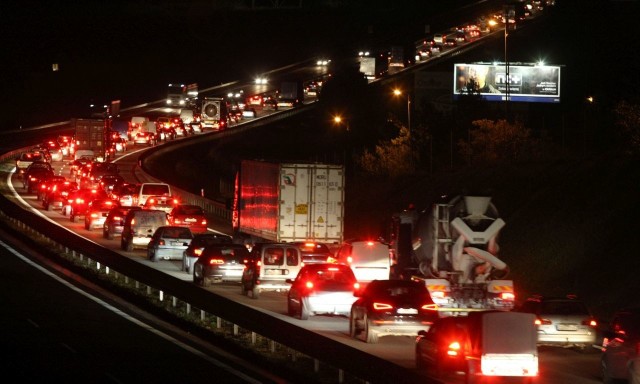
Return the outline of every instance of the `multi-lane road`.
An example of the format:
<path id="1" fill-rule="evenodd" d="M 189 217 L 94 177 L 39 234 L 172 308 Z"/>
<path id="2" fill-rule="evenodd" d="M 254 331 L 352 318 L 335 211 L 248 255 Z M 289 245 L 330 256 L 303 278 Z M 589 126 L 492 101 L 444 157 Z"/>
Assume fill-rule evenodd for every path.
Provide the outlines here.
<path id="1" fill-rule="evenodd" d="M 266 293 L 256 300 L 241 294 L 239 286 L 234 284 L 213 285 L 209 290 L 215 293 L 298 326 L 302 327 L 350 346 L 393 362 L 408 369 L 414 369 L 413 337 L 389 337 L 381 338 L 379 344 L 367 344 L 359 340 L 349 338 L 347 318 L 338 316 L 316 316 L 307 321 L 291 318 L 286 313 L 285 294 L 276 292 Z M 79 236 L 87 238 L 128 258 L 182 280 L 191 281 L 192 277 L 181 269 L 181 261 L 168 261 L 150 262 L 143 250 L 128 252 L 120 250 L 120 239 L 109 240 L 103 239 L 101 230 L 86 231 L 82 223 L 73 223 L 69 218 L 56 211 L 52 212 L 45 212 L 34 194 L 26 194 L 21 182 L 15 175 L 5 179 L 16 202 L 31 210 L 38 212 L 48 219 L 72 231 Z M 550 349 L 541 351 L 541 376 L 545 383 L 594 383 L 599 382 L 598 354 L 583 354 L 567 349 Z M 133 148 L 126 152 L 118 154 L 115 161 L 119 166 L 122 176 L 129 182 L 145 181 L 147 176 L 138 165 L 138 158 L 146 148 Z M 68 160 L 54 163 L 57 173 L 69 176 Z M 211 228 L 211 230 L 224 230 L 224 228 Z"/>
<path id="2" fill-rule="evenodd" d="M 283 293 L 265 293 L 258 301 L 241 295 L 239 287 L 234 285 L 216 285 L 208 289 L 214 292 L 281 319 L 391 361 L 408 369 L 414 369 L 413 340 L 408 337 L 382 337 L 379 344 L 371 345 L 358 340 L 351 340 L 348 336 L 348 326 L 346 318 L 340 317 L 318 316 L 308 321 L 303 321 L 291 318 L 286 315 L 285 297 Z M 78 235 L 88 238 L 103 246 L 118 251 L 123 255 L 150 267 L 163 271 L 170 275 L 183 280 L 191 280 L 190 276 L 180 270 L 181 262 L 163 261 L 153 263 L 146 259 L 146 253 L 142 251 L 124 252 L 119 250 L 119 240 L 106 240 L 102 238 L 100 230 L 86 231 L 81 223 L 73 223 L 66 217 L 57 212 L 44 212 L 34 195 L 25 194 L 21 182 L 12 177 L 6 179 L 13 198 L 19 204 L 39 212 L 49 219 L 71 230 Z M 550 383 L 599 383 L 599 371 L 598 354 L 580 354 L 570 349 L 543 349 L 541 353 L 541 382 Z M 137 166 L 137 160 L 143 148 L 134 148 L 124 154 L 119 154 L 116 160 L 120 165 L 123 175 L 128 181 L 137 182 L 146 175 Z M 164 108 L 162 100 L 128 108 L 122 111 L 127 115 L 135 115 L 142 114 L 152 116 L 176 112 Z M 242 89 L 248 94 L 268 92 L 268 87 L 251 84 L 240 84 L 234 82 L 202 91 L 219 94 Z M 295 70 L 307 78 L 313 78 L 327 70 L 322 67 L 302 65 L 285 70 Z M 56 164 L 58 172 L 64 175 L 69 175 L 66 161 Z M 274 83 L 277 83 L 278 71 L 272 73 Z"/>

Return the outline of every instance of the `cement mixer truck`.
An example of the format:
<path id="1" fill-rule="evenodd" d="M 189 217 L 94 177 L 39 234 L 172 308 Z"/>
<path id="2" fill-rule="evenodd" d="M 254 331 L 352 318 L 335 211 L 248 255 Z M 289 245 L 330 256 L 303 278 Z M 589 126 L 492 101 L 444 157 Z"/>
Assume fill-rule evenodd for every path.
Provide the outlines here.
<path id="1" fill-rule="evenodd" d="M 505 279 L 509 272 L 508 265 L 497 256 L 499 251 L 498 236 L 505 223 L 500 217 L 496 208 L 491 201 L 491 197 L 466 195 L 451 197 L 445 196 L 423 212 L 419 212 L 409 209 L 394 216 L 390 240 L 395 259 L 394 271 L 395 277 L 424 281 L 435 303 L 439 305 L 441 316 L 453 316 L 466 315 L 471 311 L 494 310 L 512 310 L 515 300 L 513 281 Z"/>

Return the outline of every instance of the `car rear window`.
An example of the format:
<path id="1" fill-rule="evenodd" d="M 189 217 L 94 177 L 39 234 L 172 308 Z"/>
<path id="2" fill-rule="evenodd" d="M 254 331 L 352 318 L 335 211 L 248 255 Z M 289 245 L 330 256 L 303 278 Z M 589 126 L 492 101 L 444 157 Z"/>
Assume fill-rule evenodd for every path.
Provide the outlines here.
<path id="1" fill-rule="evenodd" d="M 144 184 L 142 187 L 141 193 L 144 195 L 157 195 L 155 196 L 169 195 L 170 193 L 169 187 L 168 185 L 160 184 Z"/>
<path id="2" fill-rule="evenodd" d="M 178 213 L 188 215 L 199 215 L 203 213 L 203 209 L 197 206 L 182 206 L 178 209 Z"/>
<path id="3" fill-rule="evenodd" d="M 541 309 L 541 314 L 552 315 L 584 315 L 588 317 L 589 313 L 586 307 L 582 302 L 574 301 L 547 301 L 543 303 Z"/>
<path id="4" fill-rule="evenodd" d="M 192 233 L 188 229 L 184 228 L 165 228 L 165 229 L 162 236 L 164 238 L 172 238 L 179 239 L 190 238 L 192 237 Z"/>

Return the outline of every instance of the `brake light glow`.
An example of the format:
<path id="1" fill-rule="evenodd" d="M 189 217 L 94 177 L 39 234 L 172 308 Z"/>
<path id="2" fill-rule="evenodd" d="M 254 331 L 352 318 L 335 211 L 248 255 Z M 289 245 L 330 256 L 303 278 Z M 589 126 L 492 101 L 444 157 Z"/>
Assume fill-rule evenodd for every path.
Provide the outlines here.
<path id="1" fill-rule="evenodd" d="M 515 300 L 515 296 L 513 292 L 504 292 L 500 294 L 500 298 L 503 300 L 513 301 Z"/>
<path id="2" fill-rule="evenodd" d="M 535 322 L 536 325 L 550 325 L 552 324 L 551 320 L 547 319 L 536 319 Z"/>
<path id="3" fill-rule="evenodd" d="M 596 327 L 597 326 L 597 322 L 595 320 L 591 319 L 587 320 L 582 321 L 582 324 L 585 325 L 592 327 Z"/>
<path id="4" fill-rule="evenodd" d="M 388 310 L 393 308 L 393 306 L 389 304 L 385 303 L 374 302 L 373 305 L 373 309 L 376 310 Z"/>
<path id="5" fill-rule="evenodd" d="M 203 248 L 197 248 L 193 250 L 194 255 L 199 257 L 199 255 L 200 257 L 203 251 Z"/>
<path id="6" fill-rule="evenodd" d="M 458 341 L 454 341 L 448 345 L 447 351 L 447 355 L 449 356 L 456 357 L 460 354 L 461 350 L 461 346 L 459 342 Z"/>
<path id="7" fill-rule="evenodd" d="M 359 283 L 357 282 L 353 284 L 354 290 L 359 290 L 361 288 Z"/>
<path id="8" fill-rule="evenodd" d="M 308 289 L 312 289 L 314 286 L 313 282 L 309 281 L 308 281 L 305 283 L 305 287 Z"/>
<path id="9" fill-rule="evenodd" d="M 353 262 L 353 258 L 350 256 L 348 256 L 347 259 L 347 263 L 351 264 Z"/>
<path id="10" fill-rule="evenodd" d="M 212 265 L 217 265 L 224 264 L 224 260 L 222 259 L 217 258 L 213 258 L 209 260 L 209 264 Z"/>
<path id="11" fill-rule="evenodd" d="M 425 310 L 434 311 L 438 311 L 438 305 L 436 304 L 426 304 L 422 306 L 421 309 Z"/>

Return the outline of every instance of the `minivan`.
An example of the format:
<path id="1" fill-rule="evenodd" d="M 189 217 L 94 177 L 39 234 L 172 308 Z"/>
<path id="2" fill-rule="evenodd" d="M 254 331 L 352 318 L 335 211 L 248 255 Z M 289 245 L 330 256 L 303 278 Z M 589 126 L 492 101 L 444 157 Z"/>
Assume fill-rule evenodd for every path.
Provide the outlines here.
<path id="1" fill-rule="evenodd" d="M 139 187 L 137 193 L 137 200 L 136 204 L 140 206 L 144 206 L 146 202 L 149 197 L 153 196 L 172 197 L 171 189 L 170 185 L 165 183 L 142 183 Z"/>
<path id="2" fill-rule="evenodd" d="M 286 280 L 295 278 L 303 265 L 302 257 L 300 249 L 295 245 L 287 243 L 259 243 L 254 245 L 251 251 L 251 256 L 243 273 L 241 281 L 242 285 L 242 293 L 245 295 L 252 291 L 252 297 L 257 299 L 262 291 L 280 291 L 287 292 L 291 286 Z"/>
<path id="3" fill-rule="evenodd" d="M 388 280 L 390 277 L 390 269 L 391 265 L 390 250 L 389 245 L 379 241 L 365 240 L 348 240 L 343 243 L 336 252 L 335 260 L 339 263 L 344 263 L 350 265 L 359 283 L 360 282 L 369 282 L 375 280 Z"/>
<path id="4" fill-rule="evenodd" d="M 123 230 L 121 236 L 121 249 L 127 251 L 132 251 L 136 248 L 142 248 L 146 249 L 155 231 L 160 227 L 169 225 L 166 212 L 159 210 L 151 210 L 135 209 L 128 212 L 124 221 Z"/>

